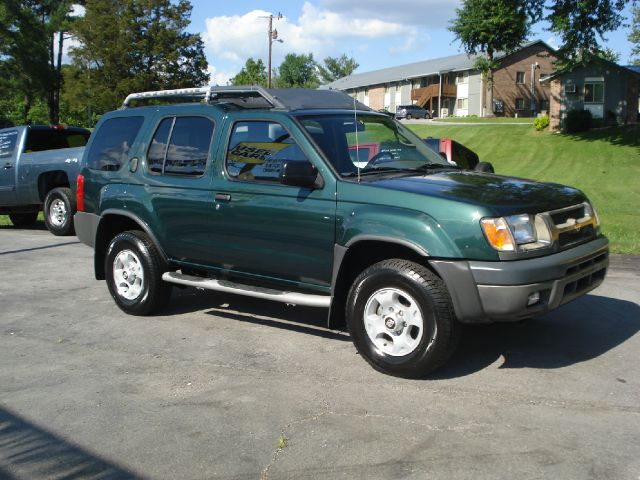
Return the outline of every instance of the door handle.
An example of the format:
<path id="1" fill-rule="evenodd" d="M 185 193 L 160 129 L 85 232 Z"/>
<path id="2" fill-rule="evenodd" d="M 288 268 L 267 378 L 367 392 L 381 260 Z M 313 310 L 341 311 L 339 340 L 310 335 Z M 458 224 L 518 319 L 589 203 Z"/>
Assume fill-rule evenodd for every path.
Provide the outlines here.
<path id="1" fill-rule="evenodd" d="M 214 197 L 216 202 L 228 202 L 231 200 L 231 196 L 230 194 L 216 193 Z"/>
<path id="2" fill-rule="evenodd" d="M 13 167 L 13 164 L 9 162 L 7 162 L 6 164 L 5 162 L 4 169 L 9 169 Z"/>

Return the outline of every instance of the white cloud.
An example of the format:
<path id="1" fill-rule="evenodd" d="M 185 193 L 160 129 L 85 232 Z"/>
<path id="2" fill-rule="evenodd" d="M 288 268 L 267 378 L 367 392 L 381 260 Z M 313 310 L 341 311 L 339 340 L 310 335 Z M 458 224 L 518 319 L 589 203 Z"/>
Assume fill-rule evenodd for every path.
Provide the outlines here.
<path id="1" fill-rule="evenodd" d="M 209 85 L 225 86 L 229 84 L 229 80 L 235 76 L 237 72 L 223 71 L 219 71 L 214 65 L 208 65 L 208 72 L 210 76 Z"/>
<path id="2" fill-rule="evenodd" d="M 300 16 L 297 20 L 286 17 L 274 21 L 273 26 L 278 32 L 278 36 L 285 44 L 273 42 L 273 65 L 278 66 L 286 53 L 312 53 L 317 60 L 330 55 L 344 54 L 343 42 L 349 40 L 366 40 L 358 47 L 366 50 L 368 41 L 382 38 L 392 40 L 412 38 L 417 39 L 418 31 L 415 26 L 409 26 L 376 18 L 361 18 L 356 16 L 340 14 L 331 10 L 318 8 L 309 2 L 305 2 Z M 228 64 L 224 69 L 239 71 L 248 57 L 259 58 L 266 62 L 268 47 L 267 29 L 269 12 L 262 10 L 254 10 L 242 15 L 210 17 L 205 20 L 206 30 L 202 35 L 210 63 Z"/>
<path id="3" fill-rule="evenodd" d="M 387 0 L 321 0 L 321 5 L 325 8 L 340 15 L 368 19 L 380 19 L 409 26 L 418 26 L 436 28 L 446 27 L 448 23 L 455 15 L 455 8 L 461 6 L 461 0 L 395 0 L 391 1 Z"/>
<path id="4" fill-rule="evenodd" d="M 62 64 L 70 64 L 71 60 L 69 54 L 70 47 L 71 48 L 80 46 L 80 42 L 74 37 L 67 34 L 65 34 L 63 43 L 62 56 Z M 58 34 L 56 33 L 54 45 L 54 55 L 57 59 L 58 49 Z"/>
<path id="5" fill-rule="evenodd" d="M 79 4 L 73 4 L 72 7 L 71 11 L 70 16 L 75 17 L 80 17 L 84 16 L 86 11 L 85 7 Z"/>

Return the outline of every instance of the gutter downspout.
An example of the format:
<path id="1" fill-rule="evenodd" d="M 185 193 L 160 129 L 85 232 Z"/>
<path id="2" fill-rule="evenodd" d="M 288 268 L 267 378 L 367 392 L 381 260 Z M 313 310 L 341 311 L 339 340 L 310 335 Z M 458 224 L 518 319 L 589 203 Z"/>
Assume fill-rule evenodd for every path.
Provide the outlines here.
<path id="1" fill-rule="evenodd" d="M 442 75 L 439 71 L 439 85 L 438 104 L 438 118 L 442 117 L 441 116 L 442 110 L 441 102 L 442 92 Z"/>

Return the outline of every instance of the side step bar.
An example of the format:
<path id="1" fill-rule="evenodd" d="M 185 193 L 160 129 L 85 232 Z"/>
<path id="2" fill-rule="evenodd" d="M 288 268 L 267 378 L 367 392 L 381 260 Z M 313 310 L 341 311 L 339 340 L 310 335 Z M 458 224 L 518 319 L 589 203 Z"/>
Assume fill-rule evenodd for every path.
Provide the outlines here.
<path id="1" fill-rule="evenodd" d="M 329 308 L 332 298 L 328 295 L 323 295 L 307 294 L 298 292 L 284 291 L 246 285 L 224 280 L 211 279 L 188 275 L 176 272 L 167 272 L 162 275 L 162 279 L 167 282 L 179 284 L 204 289 L 230 293 L 303 306 Z"/>

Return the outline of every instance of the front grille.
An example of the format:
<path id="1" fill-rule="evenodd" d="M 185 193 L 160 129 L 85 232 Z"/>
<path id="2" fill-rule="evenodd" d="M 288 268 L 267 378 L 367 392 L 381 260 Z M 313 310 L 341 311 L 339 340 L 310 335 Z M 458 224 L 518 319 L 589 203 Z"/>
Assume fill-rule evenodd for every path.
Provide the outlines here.
<path id="1" fill-rule="evenodd" d="M 595 230 L 592 225 L 588 225 L 579 229 L 559 233 L 558 238 L 559 246 L 562 248 L 595 238 Z"/>
<path id="2" fill-rule="evenodd" d="M 550 217 L 552 218 L 554 225 L 559 227 L 565 224 L 572 219 L 577 221 L 577 220 L 585 217 L 585 204 L 553 212 L 550 212 Z"/>
<path id="3" fill-rule="evenodd" d="M 596 220 L 591 208 L 588 203 L 581 204 L 545 213 L 541 215 L 546 218 L 551 231 L 552 240 L 557 243 L 559 248 L 563 249 L 592 240 L 597 237 L 597 231 Z"/>

